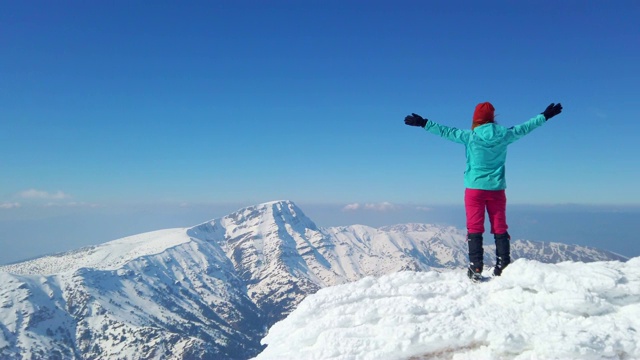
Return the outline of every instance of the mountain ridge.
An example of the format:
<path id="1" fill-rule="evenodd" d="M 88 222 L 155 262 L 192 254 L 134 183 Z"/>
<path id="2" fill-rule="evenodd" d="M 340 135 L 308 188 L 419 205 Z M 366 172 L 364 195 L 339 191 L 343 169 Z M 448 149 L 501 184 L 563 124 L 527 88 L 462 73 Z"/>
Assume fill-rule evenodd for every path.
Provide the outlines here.
<path id="1" fill-rule="evenodd" d="M 379 276 L 404 270 L 425 271 L 435 268 L 454 268 L 466 265 L 465 232 L 456 228 L 425 224 L 401 224 L 377 228 L 360 225 L 320 228 L 292 202 L 283 200 L 246 207 L 230 214 L 192 227 L 160 230 L 131 236 L 94 246 L 0 267 L 0 355 L 20 357 L 21 352 L 57 354 L 62 358 L 132 357 L 142 359 L 160 358 L 169 354 L 177 358 L 205 358 L 209 356 L 243 359 L 253 356 L 263 347 L 258 343 L 266 329 L 289 313 L 307 296 L 325 287 L 353 282 L 367 276 Z M 563 261 L 626 260 L 619 255 L 591 248 L 562 244 L 513 241 L 513 257 L 526 257 L 548 262 Z M 491 262 L 493 251 L 492 245 L 486 245 L 487 260 Z"/>

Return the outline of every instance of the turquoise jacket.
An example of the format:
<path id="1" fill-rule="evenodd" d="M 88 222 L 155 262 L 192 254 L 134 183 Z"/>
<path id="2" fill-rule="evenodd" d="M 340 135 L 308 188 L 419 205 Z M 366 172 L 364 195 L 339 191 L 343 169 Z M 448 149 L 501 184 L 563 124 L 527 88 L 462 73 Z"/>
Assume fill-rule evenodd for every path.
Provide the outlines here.
<path id="1" fill-rule="evenodd" d="M 494 123 L 490 123 L 479 126 L 472 130 L 462 130 L 441 125 L 428 120 L 425 130 L 449 140 L 466 145 L 466 167 L 464 179 L 465 187 L 473 189 L 492 190 L 501 190 L 506 189 L 505 170 L 505 164 L 507 153 L 507 146 L 544 124 L 547 119 L 541 114 L 520 125 L 508 128 Z"/>

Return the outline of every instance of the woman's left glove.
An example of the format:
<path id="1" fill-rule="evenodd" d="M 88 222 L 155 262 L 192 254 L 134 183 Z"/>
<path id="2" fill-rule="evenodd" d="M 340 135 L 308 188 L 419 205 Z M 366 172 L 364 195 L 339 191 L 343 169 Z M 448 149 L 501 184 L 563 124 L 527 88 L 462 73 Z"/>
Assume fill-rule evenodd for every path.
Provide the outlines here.
<path id="1" fill-rule="evenodd" d="M 412 114 L 405 117 L 405 123 L 406 125 L 423 127 L 424 128 L 429 120 L 423 118 L 419 115 L 412 113 Z"/>
<path id="2" fill-rule="evenodd" d="M 559 103 L 556 104 L 552 103 L 545 109 L 546 110 L 540 114 L 544 115 L 546 120 L 548 120 L 553 117 L 561 113 L 562 109 L 562 105 Z"/>

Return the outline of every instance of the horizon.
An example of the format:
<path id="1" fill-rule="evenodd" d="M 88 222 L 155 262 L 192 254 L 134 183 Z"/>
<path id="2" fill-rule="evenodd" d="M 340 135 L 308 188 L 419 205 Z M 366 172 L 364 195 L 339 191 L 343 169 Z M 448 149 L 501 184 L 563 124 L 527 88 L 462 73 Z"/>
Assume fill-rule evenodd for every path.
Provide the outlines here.
<path id="1" fill-rule="evenodd" d="M 89 209 L 73 209 L 68 213 L 62 214 L 49 208 L 49 212 L 28 220 L 12 221 L 0 218 L 0 247 L 5 250 L 0 255 L 0 265 L 22 262 L 43 256 L 63 253 L 143 233 L 174 228 L 190 228 L 228 215 L 245 208 L 275 201 L 291 201 L 312 221 L 320 228 L 360 225 L 376 228 L 401 224 L 416 223 L 450 226 L 465 231 L 464 207 L 460 204 L 440 205 L 376 203 L 315 204 L 282 199 L 253 204 L 212 204 L 160 206 L 158 204 L 129 206 L 119 209 L 100 207 Z M 630 258 L 640 255 L 640 243 L 627 241 L 635 234 L 634 227 L 640 214 L 640 206 L 590 205 L 565 204 L 561 205 L 542 205 L 512 204 L 508 218 L 510 226 L 509 231 L 514 240 L 527 240 L 539 242 L 552 242 L 591 247 L 612 252 Z M 4 240 L 13 238 L 27 238 L 39 246 L 35 247 Z M 484 235 L 485 245 L 493 244 L 493 236 L 486 231 Z M 614 224 L 615 228 L 611 230 L 601 225 L 602 221 Z M 65 237 L 56 238 L 52 233 L 63 233 Z M 79 220 L 83 226 L 76 226 Z"/>
<path id="2" fill-rule="evenodd" d="M 568 239 L 639 255 L 633 218 L 640 206 L 637 159 L 640 110 L 637 105 L 637 75 L 640 2 L 628 0 L 598 3 L 575 1 L 508 2 L 331 1 L 311 2 L 240 0 L 236 1 L 72 2 L 61 4 L 38 1 L 0 3 L 0 42 L 4 50 L 0 62 L 0 105 L 3 128 L 0 137 L 0 243 L 5 260 L 69 249 L 164 227 L 189 226 L 190 220 L 206 221 L 233 211 L 231 204 L 248 206 L 278 199 L 291 199 L 320 224 L 331 226 L 353 219 L 368 224 L 440 221 L 464 228 L 463 197 L 464 148 L 402 123 L 405 116 L 414 112 L 446 126 L 469 129 L 475 104 L 489 100 L 495 107 L 498 122 L 506 127 L 519 124 L 542 112 L 549 103 L 563 103 L 563 112 L 509 147 L 507 162 L 507 220 L 516 238 Z M 576 204 L 575 212 L 542 211 L 545 204 Z M 603 209 L 609 207 L 623 210 L 615 216 Z M 599 213 L 583 212 L 592 205 Z M 350 204 L 353 211 L 340 211 Z"/>

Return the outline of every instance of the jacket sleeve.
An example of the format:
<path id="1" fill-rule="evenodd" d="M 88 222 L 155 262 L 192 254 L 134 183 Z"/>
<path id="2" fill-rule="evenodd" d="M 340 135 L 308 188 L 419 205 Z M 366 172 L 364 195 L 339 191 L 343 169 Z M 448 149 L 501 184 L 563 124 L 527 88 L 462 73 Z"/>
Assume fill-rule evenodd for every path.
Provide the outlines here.
<path id="1" fill-rule="evenodd" d="M 546 118 L 541 113 L 535 117 L 527 121 L 522 124 L 514 126 L 508 129 L 508 134 L 507 138 L 509 143 L 512 143 L 519 139 L 528 134 L 535 129 L 541 126 L 546 123 Z"/>
<path id="2" fill-rule="evenodd" d="M 463 130 L 438 124 L 430 120 L 429 119 L 425 126 L 425 130 L 446 139 L 457 143 L 466 144 L 470 138 L 471 130 Z"/>

